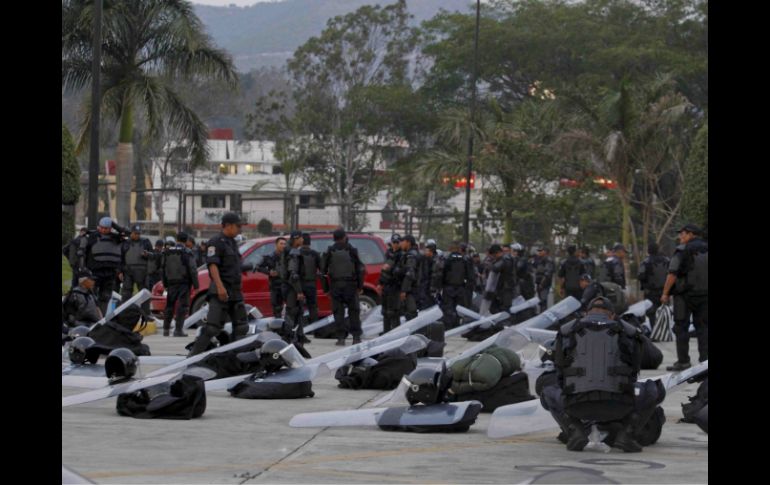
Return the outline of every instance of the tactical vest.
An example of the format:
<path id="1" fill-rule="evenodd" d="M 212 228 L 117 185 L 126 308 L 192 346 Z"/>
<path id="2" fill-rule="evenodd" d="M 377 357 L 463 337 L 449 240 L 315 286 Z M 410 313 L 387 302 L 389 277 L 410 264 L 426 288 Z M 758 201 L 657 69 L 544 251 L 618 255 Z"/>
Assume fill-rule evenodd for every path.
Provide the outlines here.
<path id="1" fill-rule="evenodd" d="M 189 256 L 183 248 L 173 247 L 167 250 L 165 256 L 164 275 L 168 283 L 182 283 L 188 281 L 188 272 L 187 268 Z"/>
<path id="2" fill-rule="evenodd" d="M 443 276 L 442 283 L 446 286 L 461 286 L 465 284 L 466 263 L 463 257 L 459 254 L 453 253 L 444 262 Z"/>
<path id="3" fill-rule="evenodd" d="M 340 249 L 336 249 L 332 248 L 328 270 L 328 273 L 332 280 L 353 280 L 355 277 L 355 266 L 349 250 L 346 246 Z"/>
<path id="4" fill-rule="evenodd" d="M 564 344 L 563 351 L 569 365 L 562 369 L 565 384 L 564 391 L 568 395 L 596 391 L 615 393 L 627 393 L 633 391 L 633 381 L 634 369 L 624 361 L 634 361 L 632 356 L 622 356 L 624 349 L 620 342 L 621 332 L 632 339 L 639 331 L 632 326 L 618 321 L 603 321 L 588 317 L 579 321 L 566 324 L 559 331 L 562 335 Z"/>
<path id="5" fill-rule="evenodd" d="M 147 262 L 142 256 L 144 250 L 143 248 L 142 239 L 135 241 L 128 241 L 128 249 L 125 254 L 125 261 L 128 266 L 146 266 Z"/>
<path id="6" fill-rule="evenodd" d="M 564 261 L 565 279 L 565 289 L 569 291 L 579 291 L 580 287 L 579 283 L 580 279 L 580 269 L 582 264 L 578 258 L 574 257 L 569 257 Z"/>
<path id="7" fill-rule="evenodd" d="M 689 294 L 696 295 L 708 295 L 708 245 L 703 241 L 699 239 L 687 244 L 686 249 L 688 256 L 688 270 L 686 280 L 686 287 Z"/>
<path id="8" fill-rule="evenodd" d="M 504 254 L 502 258 L 502 266 L 498 282 L 497 288 L 509 290 L 513 288 L 515 275 L 515 268 L 513 258 L 508 254 Z"/>
<path id="9" fill-rule="evenodd" d="M 315 253 L 310 250 L 301 250 L 300 254 L 302 259 L 302 277 L 303 281 L 308 282 L 315 282 L 316 280 L 317 258 Z"/>
<path id="10" fill-rule="evenodd" d="M 99 267 L 112 267 L 116 268 L 120 266 L 121 262 L 121 245 L 115 241 L 113 237 L 109 235 L 100 235 L 91 249 L 91 253 L 93 260 L 97 263 Z"/>

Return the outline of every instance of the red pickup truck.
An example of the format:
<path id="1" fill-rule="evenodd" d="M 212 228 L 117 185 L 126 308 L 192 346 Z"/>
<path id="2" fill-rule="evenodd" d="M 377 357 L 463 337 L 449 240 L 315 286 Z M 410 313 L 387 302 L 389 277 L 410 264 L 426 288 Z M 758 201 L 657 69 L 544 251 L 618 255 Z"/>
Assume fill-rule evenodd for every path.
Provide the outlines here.
<path id="1" fill-rule="evenodd" d="M 382 239 L 374 235 L 358 233 L 348 233 L 348 240 L 358 251 L 366 270 L 363 293 L 360 297 L 360 301 L 362 314 L 380 303 L 380 294 L 376 288 L 385 259 L 386 246 Z M 242 287 L 245 303 L 255 306 L 264 316 L 272 316 L 272 310 L 267 275 L 257 272 L 247 271 L 242 274 Z M 242 263 L 258 266 L 263 256 L 275 251 L 275 237 L 266 237 L 244 241 L 239 247 L 242 257 Z M 205 297 L 210 284 L 210 279 L 207 267 L 205 265 L 198 268 L 199 290 L 191 289 L 191 313 L 197 311 L 206 301 Z M 160 281 L 152 288 L 151 309 L 153 313 L 162 314 L 166 304 L 166 293 L 163 285 Z M 333 244 L 332 233 L 311 233 L 311 247 L 322 254 Z M 317 283 L 319 315 L 325 316 L 331 313 L 331 302 L 329 296 L 322 291 L 320 279 Z"/>

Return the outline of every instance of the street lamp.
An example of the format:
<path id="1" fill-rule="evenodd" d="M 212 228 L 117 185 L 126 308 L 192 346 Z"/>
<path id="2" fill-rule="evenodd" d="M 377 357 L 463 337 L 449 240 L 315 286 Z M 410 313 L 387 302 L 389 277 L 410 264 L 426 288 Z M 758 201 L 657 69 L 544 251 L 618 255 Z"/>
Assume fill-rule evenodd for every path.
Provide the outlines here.
<path id="1" fill-rule="evenodd" d="M 475 120 L 476 102 L 476 88 L 478 73 L 478 44 L 480 17 L 480 0 L 477 0 L 476 11 L 476 18 L 474 42 L 474 52 L 471 91 L 470 118 L 470 126 L 468 143 L 467 160 L 466 190 L 465 209 L 463 223 L 463 239 L 466 243 L 470 243 L 469 231 L 470 213 L 470 192 L 471 186 L 470 181 L 472 176 L 473 142 L 474 136 L 473 131 L 473 124 Z"/>

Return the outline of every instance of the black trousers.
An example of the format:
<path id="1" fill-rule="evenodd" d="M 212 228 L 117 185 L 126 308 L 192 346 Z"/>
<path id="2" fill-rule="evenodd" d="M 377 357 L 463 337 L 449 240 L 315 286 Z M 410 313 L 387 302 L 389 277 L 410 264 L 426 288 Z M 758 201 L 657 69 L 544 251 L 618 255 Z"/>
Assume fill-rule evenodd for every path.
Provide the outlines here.
<path id="1" fill-rule="evenodd" d="M 207 297 L 209 308 L 206 325 L 202 329 L 201 333 L 196 340 L 189 355 L 195 355 L 204 352 L 213 338 L 223 331 L 226 320 L 225 313 L 229 314 L 233 327 L 233 340 L 236 340 L 246 335 L 249 327 L 247 321 L 247 316 L 242 293 L 240 288 L 225 287 L 229 296 L 227 301 L 223 302 L 218 298 L 215 285 L 211 285 Z"/>
<path id="2" fill-rule="evenodd" d="M 699 361 L 703 361 L 708 359 L 708 296 L 674 295 L 674 320 L 675 320 L 673 332 L 676 337 L 677 358 L 679 362 L 684 363 L 690 362 L 689 351 L 689 334 L 690 316 L 692 316 L 692 323 L 695 328 L 698 343 Z"/>
<path id="3" fill-rule="evenodd" d="M 398 287 L 387 287 L 383 287 L 382 297 L 383 332 L 386 332 L 400 325 L 400 304 L 399 293 L 400 291 Z"/>
<path id="4" fill-rule="evenodd" d="M 128 267 L 124 272 L 121 293 L 122 301 L 126 301 L 133 296 L 135 287 L 137 292 L 143 289 L 149 289 L 148 285 L 147 272 L 146 267 Z M 146 316 L 150 316 L 150 301 L 149 299 L 141 304 L 142 313 Z"/>
<path id="5" fill-rule="evenodd" d="M 459 322 L 459 317 L 456 310 L 457 305 L 463 305 L 466 294 L 466 288 L 463 286 L 445 286 L 442 290 L 442 296 L 441 309 L 443 314 L 442 318 L 447 330 L 457 326 Z"/>
<path id="6" fill-rule="evenodd" d="M 304 282 L 302 285 L 303 294 L 305 295 L 305 304 L 309 313 L 308 320 L 309 323 L 312 323 L 318 320 L 317 288 L 315 282 Z"/>
<path id="7" fill-rule="evenodd" d="M 166 306 L 164 312 L 164 330 L 169 330 L 174 313 L 175 304 L 177 303 L 175 333 L 181 333 L 183 324 L 188 312 L 190 304 L 190 283 L 181 283 L 179 284 L 171 284 L 167 289 L 167 295 Z"/>
<path id="8" fill-rule="evenodd" d="M 661 305 L 660 299 L 662 295 L 662 290 L 657 290 L 653 291 L 645 291 L 644 294 L 645 298 L 651 301 L 653 305 L 650 309 L 646 314 L 650 321 L 651 326 L 654 327 L 655 321 L 655 316 L 658 309 Z"/>
<path id="9" fill-rule="evenodd" d="M 360 306 L 357 285 L 354 281 L 337 281 L 331 283 L 331 292 L 332 306 L 338 338 L 343 339 L 349 334 L 356 338 L 360 338 L 362 332 L 360 316 Z M 345 319 L 345 311 L 346 307 L 348 312 L 348 320 Z"/>
<path id="10" fill-rule="evenodd" d="M 282 314 L 285 301 L 284 295 L 281 284 L 270 284 L 270 298 L 271 304 L 273 311 L 273 317 L 279 318 Z"/>
<path id="11" fill-rule="evenodd" d="M 97 297 L 97 303 L 103 315 L 106 315 L 107 307 L 113 292 L 116 287 L 116 279 L 117 269 L 98 269 L 93 271 L 95 282 L 94 292 Z"/>
<path id="12" fill-rule="evenodd" d="M 410 293 L 407 293 L 405 300 L 401 304 L 401 312 L 405 317 L 407 321 L 417 317 L 418 309 L 414 292 Z M 399 294 L 399 302 L 400 300 L 400 292 Z"/>

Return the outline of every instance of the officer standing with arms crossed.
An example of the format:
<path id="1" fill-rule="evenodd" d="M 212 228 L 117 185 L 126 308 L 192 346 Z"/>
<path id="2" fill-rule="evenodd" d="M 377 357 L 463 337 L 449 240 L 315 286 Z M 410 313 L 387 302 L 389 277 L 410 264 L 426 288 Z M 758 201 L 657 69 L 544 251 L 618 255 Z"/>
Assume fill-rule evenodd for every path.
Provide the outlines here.
<path id="1" fill-rule="evenodd" d="M 416 243 L 415 238 L 411 235 L 405 235 L 401 240 L 400 247 L 403 254 L 395 270 L 396 277 L 400 283 L 400 290 L 399 299 L 401 303 L 401 312 L 405 317 L 407 321 L 416 317 L 418 313 L 417 310 L 416 297 L 418 292 L 419 272 L 419 254 L 416 248 Z"/>
<path id="2" fill-rule="evenodd" d="M 190 355 L 195 355 L 205 351 L 212 338 L 219 334 L 223 329 L 225 320 L 224 313 L 228 313 L 231 319 L 233 327 L 233 340 L 238 340 L 247 334 L 248 330 L 247 317 L 241 289 L 241 256 L 235 238 L 240 232 L 242 223 L 240 218 L 236 213 L 228 212 L 222 216 L 222 232 L 209 241 L 206 261 L 208 266 L 211 282 L 207 297 L 209 308 L 207 322 L 192 348 Z"/>
<path id="3" fill-rule="evenodd" d="M 348 243 L 345 231 L 340 228 L 333 232 L 334 244 L 329 247 L 324 255 L 322 262 L 322 268 L 323 278 L 329 277 L 330 283 L 330 292 L 338 339 L 335 345 L 344 346 L 346 338 L 349 332 L 353 337 L 353 344 L 361 343 L 361 330 L 359 294 L 363 292 L 363 284 L 365 268 L 359 257 L 357 249 Z M 347 307 L 349 326 L 345 323 L 345 311 Z"/>
<path id="4" fill-rule="evenodd" d="M 679 230 L 679 243 L 670 261 L 669 271 L 660 301 L 666 305 L 670 299 L 670 294 L 674 295 L 674 333 L 676 337 L 677 361 L 674 365 L 667 367 L 667 370 L 680 371 L 690 367 L 689 346 L 689 331 L 690 315 L 695 328 L 698 342 L 699 361 L 702 362 L 708 359 L 708 244 L 699 237 L 702 232 L 700 228 L 693 224 L 687 224 Z"/>
<path id="5" fill-rule="evenodd" d="M 273 317 L 280 318 L 283 312 L 284 301 L 283 286 L 283 277 L 285 265 L 284 255 L 286 251 L 287 243 L 285 237 L 278 237 L 275 241 L 275 252 L 264 256 L 258 267 L 258 271 L 269 276 L 270 299 L 273 312 Z"/>

